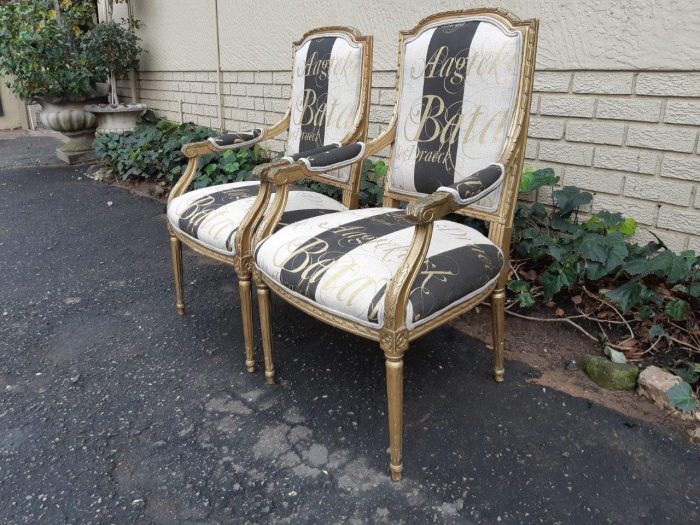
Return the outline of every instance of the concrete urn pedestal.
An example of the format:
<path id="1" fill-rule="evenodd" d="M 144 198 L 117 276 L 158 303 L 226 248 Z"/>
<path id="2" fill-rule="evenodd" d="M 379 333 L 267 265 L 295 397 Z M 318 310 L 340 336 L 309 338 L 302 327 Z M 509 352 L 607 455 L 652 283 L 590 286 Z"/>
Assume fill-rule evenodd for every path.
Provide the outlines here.
<path id="1" fill-rule="evenodd" d="M 97 126 L 95 133 L 97 136 L 112 133 L 116 133 L 121 134 L 135 129 L 136 125 L 140 120 L 141 115 L 148 107 L 144 104 L 121 104 L 114 106 L 107 104 L 92 104 L 84 106 L 84 110 L 96 116 Z"/>
<path id="2" fill-rule="evenodd" d="M 83 110 L 85 100 L 77 101 L 36 97 L 36 99 L 42 107 L 40 118 L 43 124 L 50 129 L 59 132 L 63 135 L 64 143 L 56 151 L 57 157 L 68 165 L 96 158 L 92 149 L 96 119 L 94 115 Z"/>

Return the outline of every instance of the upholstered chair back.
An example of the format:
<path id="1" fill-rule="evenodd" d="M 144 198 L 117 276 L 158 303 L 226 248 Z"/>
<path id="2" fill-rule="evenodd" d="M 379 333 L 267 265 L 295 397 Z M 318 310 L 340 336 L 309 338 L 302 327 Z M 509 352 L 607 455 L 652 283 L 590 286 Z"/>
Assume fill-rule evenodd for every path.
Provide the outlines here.
<path id="1" fill-rule="evenodd" d="M 396 136 L 390 163 L 391 169 L 388 184 L 390 192 L 410 196 L 428 195 L 441 186 L 448 186 L 493 163 L 497 163 L 505 149 L 510 128 L 513 123 L 521 79 L 521 69 L 524 51 L 523 32 L 509 29 L 499 18 L 483 15 L 464 15 L 440 20 L 427 24 L 414 34 L 405 34 L 401 48 L 402 60 L 399 76 L 399 92 Z M 471 206 L 493 212 L 499 204 L 500 188 Z"/>
<path id="2" fill-rule="evenodd" d="M 366 39 L 356 39 L 352 33 L 339 30 L 316 31 L 296 44 L 293 63 L 291 91 L 291 111 L 286 153 L 289 156 L 299 152 L 310 151 L 325 145 L 342 142 L 355 130 L 361 120 L 363 108 L 361 103 L 363 87 L 363 73 L 369 60 Z M 347 179 L 349 168 L 340 175 L 335 176 Z"/>

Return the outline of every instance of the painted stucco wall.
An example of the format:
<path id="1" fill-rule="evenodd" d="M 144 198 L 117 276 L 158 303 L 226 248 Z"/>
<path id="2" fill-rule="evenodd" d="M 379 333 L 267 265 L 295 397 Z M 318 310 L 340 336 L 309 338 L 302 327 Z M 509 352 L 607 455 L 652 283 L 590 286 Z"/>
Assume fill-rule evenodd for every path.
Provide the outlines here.
<path id="1" fill-rule="evenodd" d="M 540 70 L 698 69 L 700 61 L 700 41 L 697 31 L 700 26 L 700 9 L 696 0 L 502 0 L 496 3 L 523 18 L 539 17 L 541 24 L 537 65 Z M 381 71 L 395 67 L 398 31 L 412 27 L 423 17 L 435 12 L 481 6 L 483 2 L 471 0 L 361 0 L 350 2 L 330 0 L 218 0 L 222 68 L 230 70 L 286 70 L 289 66 L 290 43 L 310 28 L 326 25 L 350 25 L 375 37 L 375 68 Z M 135 16 L 145 22 L 144 38 L 151 53 L 144 58 L 144 69 L 186 71 L 208 69 L 216 61 L 215 36 L 215 0 L 132 0 Z"/>
<path id="2" fill-rule="evenodd" d="M 503 0 L 498 4 L 523 18 L 538 17 L 541 24 L 531 121 L 526 159 L 527 166 L 554 167 L 563 184 L 579 186 L 595 193 L 591 210 L 609 209 L 634 217 L 643 227 L 639 240 L 650 239 L 652 231 L 675 249 L 700 249 L 700 40 L 700 10 L 696 0 Z M 370 138 L 389 122 L 395 100 L 393 92 L 398 30 L 411 28 L 423 17 L 434 12 L 481 5 L 474 0 L 360 0 L 356 2 L 260 0 L 166 0 L 131 0 L 134 15 L 145 23 L 141 32 L 146 50 L 139 75 L 139 98 L 160 114 L 174 120 L 189 120 L 208 126 L 233 130 L 274 123 L 284 112 L 288 103 L 292 41 L 311 28 L 328 25 L 350 25 L 375 38 Z M 217 71 L 217 29 L 221 74 Z M 272 149 L 281 149 L 282 141 L 270 142 Z"/>

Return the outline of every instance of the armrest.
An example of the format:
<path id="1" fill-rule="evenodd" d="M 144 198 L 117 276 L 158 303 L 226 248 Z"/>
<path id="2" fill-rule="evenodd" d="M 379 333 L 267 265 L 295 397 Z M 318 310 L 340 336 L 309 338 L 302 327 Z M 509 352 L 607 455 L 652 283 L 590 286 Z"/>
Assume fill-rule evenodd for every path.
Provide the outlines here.
<path id="1" fill-rule="evenodd" d="M 289 158 L 296 162 L 303 157 L 307 157 L 332 150 L 341 147 L 341 143 L 333 143 L 325 145 L 313 149 L 301 152 L 291 155 Z"/>
<path id="2" fill-rule="evenodd" d="M 313 152 L 304 152 L 306 156 L 301 156 L 297 160 L 306 166 L 307 170 L 313 172 L 323 172 L 342 167 L 347 166 L 359 161 L 363 156 L 365 149 L 365 144 L 361 142 L 351 144 L 327 149 L 325 151 Z"/>
<path id="3" fill-rule="evenodd" d="M 451 185 L 439 187 L 436 191 L 450 193 L 454 200 L 455 204 L 462 206 L 468 205 L 482 198 L 498 188 L 503 183 L 505 170 L 503 165 L 498 163 L 493 163 L 488 166 Z"/>
<path id="4" fill-rule="evenodd" d="M 217 151 L 234 150 L 249 146 L 261 141 L 265 134 L 263 129 L 259 128 L 256 128 L 251 130 L 227 134 L 220 137 L 212 137 L 207 140 L 214 146 L 216 152 Z"/>

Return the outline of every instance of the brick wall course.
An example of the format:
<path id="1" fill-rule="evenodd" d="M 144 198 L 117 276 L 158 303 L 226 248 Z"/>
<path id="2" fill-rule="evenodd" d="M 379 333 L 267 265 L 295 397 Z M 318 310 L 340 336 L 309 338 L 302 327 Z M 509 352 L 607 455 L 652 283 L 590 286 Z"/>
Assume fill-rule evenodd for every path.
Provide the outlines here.
<path id="1" fill-rule="evenodd" d="M 565 184 L 575 184 L 594 193 L 592 212 L 607 209 L 633 217 L 642 225 L 638 238 L 641 242 L 651 238 L 651 230 L 675 249 L 700 249 L 700 128 L 700 72 L 621 71 L 538 71 L 535 77 L 529 136 L 525 157 L 527 166 L 555 168 Z M 161 115 L 175 121 L 191 121 L 217 129 L 221 126 L 216 72 L 145 71 L 139 73 L 140 99 Z M 287 109 L 290 93 L 290 71 L 223 71 L 223 126 L 231 130 L 271 124 L 279 119 Z M 395 102 L 395 71 L 375 71 L 372 78 L 369 137 L 373 138 L 388 125 Z M 284 148 L 282 138 L 268 141 L 267 146 L 277 152 Z M 129 82 L 121 80 L 121 93 L 128 96 Z M 550 196 L 543 190 L 537 196 L 546 201 Z"/>

